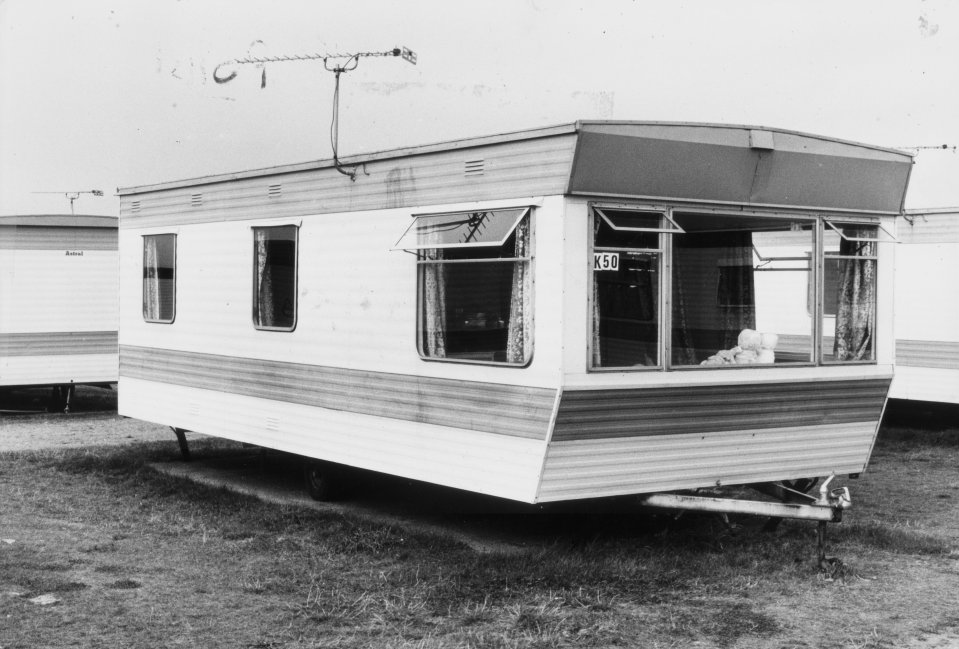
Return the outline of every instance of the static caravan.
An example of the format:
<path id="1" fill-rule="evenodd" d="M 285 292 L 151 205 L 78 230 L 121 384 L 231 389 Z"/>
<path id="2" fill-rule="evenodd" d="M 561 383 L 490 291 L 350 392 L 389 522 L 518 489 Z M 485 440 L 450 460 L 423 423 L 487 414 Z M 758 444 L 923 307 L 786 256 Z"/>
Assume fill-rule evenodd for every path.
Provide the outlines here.
<path id="1" fill-rule="evenodd" d="M 120 252 L 121 307 L 119 412 L 128 416 L 280 450 L 338 465 L 346 465 L 530 503 L 783 482 L 803 492 L 817 478 L 865 470 L 893 375 L 892 260 L 886 240 L 901 209 L 912 160 L 902 152 L 777 129 L 695 124 L 585 121 L 574 124 L 363 155 L 341 160 L 294 165 L 121 189 Z M 682 501 L 649 497 L 649 504 L 684 505 Z M 831 272 L 839 277 L 827 295 L 824 278 Z"/>
<path id="2" fill-rule="evenodd" d="M 28 216 L 0 216 L 0 388 L 14 386 L 52 386 L 54 407 L 67 409 L 74 385 L 115 383 L 118 377 L 117 302 L 118 221 L 116 217 L 80 215 L 32 215 Z"/>
<path id="3" fill-rule="evenodd" d="M 959 208 L 940 209 L 908 210 L 898 218 L 897 237 L 895 279 L 896 374 L 890 392 L 891 398 L 959 405 Z"/>

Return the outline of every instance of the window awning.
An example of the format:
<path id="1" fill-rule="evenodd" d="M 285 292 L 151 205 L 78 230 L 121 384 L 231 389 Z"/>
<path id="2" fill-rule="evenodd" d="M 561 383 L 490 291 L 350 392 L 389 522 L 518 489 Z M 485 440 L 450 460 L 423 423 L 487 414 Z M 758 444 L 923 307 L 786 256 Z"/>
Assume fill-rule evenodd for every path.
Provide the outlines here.
<path id="1" fill-rule="evenodd" d="M 530 207 L 414 215 L 413 221 L 392 249 L 410 251 L 428 249 L 462 248 L 469 247 L 498 247 L 504 245 L 523 217 L 529 213 Z"/>

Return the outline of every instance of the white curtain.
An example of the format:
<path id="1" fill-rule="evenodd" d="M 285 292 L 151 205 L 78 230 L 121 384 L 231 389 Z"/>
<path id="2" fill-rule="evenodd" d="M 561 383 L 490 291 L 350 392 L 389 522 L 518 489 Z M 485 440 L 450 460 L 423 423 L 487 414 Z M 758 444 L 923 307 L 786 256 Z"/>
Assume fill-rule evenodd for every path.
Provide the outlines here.
<path id="1" fill-rule="evenodd" d="M 430 263 L 421 265 L 423 274 L 424 308 L 424 351 L 426 356 L 436 358 L 446 358 L 446 335 L 447 331 L 446 314 L 446 267 L 443 263 L 435 264 Z M 442 249 L 423 250 L 423 260 L 435 261 L 444 259 Z"/>
<path id="2" fill-rule="evenodd" d="M 531 294 L 528 261 L 515 261 L 513 268 L 512 289 L 507 341 L 506 360 L 510 363 L 524 363 L 531 356 Z M 520 222 L 515 231 L 515 258 L 529 257 L 530 235 L 530 222 L 528 216 Z"/>
<path id="3" fill-rule="evenodd" d="M 158 261 L 157 238 L 152 236 L 146 236 L 144 240 L 144 270 L 143 303 L 143 317 L 147 320 L 159 320 L 161 315 L 159 283 L 159 266 Z"/>

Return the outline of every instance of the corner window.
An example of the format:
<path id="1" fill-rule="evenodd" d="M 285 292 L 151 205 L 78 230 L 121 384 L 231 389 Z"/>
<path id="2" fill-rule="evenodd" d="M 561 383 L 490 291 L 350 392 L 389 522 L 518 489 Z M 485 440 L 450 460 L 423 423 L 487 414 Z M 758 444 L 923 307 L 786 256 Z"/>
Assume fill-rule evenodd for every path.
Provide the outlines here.
<path id="1" fill-rule="evenodd" d="M 674 215 L 675 222 L 686 232 L 672 236 L 671 311 L 671 366 L 729 367 L 814 362 L 813 319 L 807 308 L 808 291 L 813 277 L 809 252 L 815 245 L 815 220 L 750 216 L 687 213 Z"/>
<path id="2" fill-rule="evenodd" d="M 295 328 L 297 313 L 297 241 L 298 227 L 291 225 L 271 227 L 254 227 L 253 309 L 253 320 L 255 328 L 263 330 L 291 331 Z"/>
<path id="3" fill-rule="evenodd" d="M 143 236 L 143 266 L 142 313 L 145 321 L 155 323 L 172 323 L 175 317 L 176 259 L 176 234 L 160 234 Z"/>
<path id="4" fill-rule="evenodd" d="M 875 361 L 876 288 L 879 230 L 878 225 L 870 224 L 842 223 L 826 220 L 824 230 L 824 278 L 822 328 L 822 352 L 823 362 L 862 362 Z"/>
<path id="5" fill-rule="evenodd" d="M 590 356 L 592 369 L 662 367 L 662 337 L 660 333 L 661 276 L 662 260 L 661 233 L 681 230 L 661 212 L 595 207 L 593 211 L 593 226 L 592 294 Z"/>
<path id="6" fill-rule="evenodd" d="M 419 215 L 397 244 L 396 248 L 416 252 L 418 271 L 418 308 L 417 343 L 420 355 L 425 359 L 502 364 L 524 366 L 530 362 L 532 354 L 531 216 L 529 207 L 520 208 L 424 215 Z"/>

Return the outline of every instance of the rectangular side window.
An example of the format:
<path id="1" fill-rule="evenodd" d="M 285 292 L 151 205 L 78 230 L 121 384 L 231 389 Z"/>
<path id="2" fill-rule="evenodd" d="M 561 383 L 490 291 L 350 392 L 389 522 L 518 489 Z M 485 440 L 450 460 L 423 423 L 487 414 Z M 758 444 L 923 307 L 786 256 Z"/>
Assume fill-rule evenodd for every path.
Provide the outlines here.
<path id="1" fill-rule="evenodd" d="M 144 321 L 156 323 L 172 323 L 175 317 L 176 261 L 176 234 L 160 234 L 143 236 L 143 267 L 142 310 Z"/>
<path id="2" fill-rule="evenodd" d="M 824 257 L 824 282 L 822 328 L 822 362 L 875 362 L 875 339 L 879 229 L 877 225 L 833 222 L 826 220 L 823 233 Z"/>
<path id="3" fill-rule="evenodd" d="M 592 369 L 662 367 L 662 338 L 660 329 L 662 252 L 660 237 L 662 232 L 680 232 L 664 213 L 610 208 L 593 208 L 592 308 L 591 317 L 590 364 Z"/>
<path id="4" fill-rule="evenodd" d="M 671 286 L 671 366 L 729 367 L 814 362 L 813 319 L 807 308 L 809 287 L 812 280 L 812 263 L 808 251 L 814 247 L 815 220 L 749 216 L 686 213 L 673 216 L 686 233 L 673 235 Z"/>
<path id="5" fill-rule="evenodd" d="M 423 359 L 492 363 L 523 366 L 530 362 L 533 348 L 532 329 L 531 226 L 529 208 L 520 208 L 417 216 L 414 223 L 397 245 L 401 249 L 416 250 L 418 271 L 418 310 L 417 347 Z"/>
<path id="6" fill-rule="evenodd" d="M 296 327 L 297 309 L 297 225 L 268 227 L 254 227 L 253 304 L 252 303 L 254 327 L 262 330 L 291 331 Z"/>

